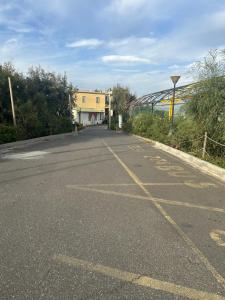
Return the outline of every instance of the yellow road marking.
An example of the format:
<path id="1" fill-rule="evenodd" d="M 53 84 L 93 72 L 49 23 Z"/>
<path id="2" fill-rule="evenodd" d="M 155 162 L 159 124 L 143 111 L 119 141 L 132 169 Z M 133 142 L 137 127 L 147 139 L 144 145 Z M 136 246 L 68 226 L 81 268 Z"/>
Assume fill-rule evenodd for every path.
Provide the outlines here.
<path id="1" fill-rule="evenodd" d="M 179 178 L 183 177 L 186 178 L 184 177 L 191 178 L 195 178 L 196 176 L 191 174 L 187 171 L 172 171 L 167 173 L 169 174 L 167 175 L 174 177 L 179 177 Z"/>
<path id="2" fill-rule="evenodd" d="M 212 274 L 219 284 L 220 283 L 225 289 L 225 280 L 211 264 L 207 258 L 204 255 L 184 232 L 176 223 L 167 213 L 158 202 L 154 202 L 154 204 L 159 211 L 166 220 L 174 227 L 177 232 L 189 246 L 202 262 L 205 266 Z M 104 142 L 104 143 L 107 148 L 113 155 L 134 181 L 143 191 L 146 195 L 152 198 L 153 198 L 151 194 L 143 185 L 140 180 L 128 167 L 118 156 L 113 150 L 113 149 L 109 147 L 105 141 Z"/>
<path id="3" fill-rule="evenodd" d="M 152 161 L 156 164 L 155 168 L 161 171 L 169 172 L 168 173 L 169 175 L 175 177 L 186 177 L 193 178 L 197 176 L 190 174 L 190 172 L 184 170 L 184 168 L 180 166 L 176 165 L 172 165 L 165 159 L 163 159 L 159 156 L 144 156 L 144 158 L 146 158 Z"/>
<path id="4" fill-rule="evenodd" d="M 192 188 L 200 189 L 210 187 L 217 187 L 216 184 L 207 182 L 197 182 L 189 181 L 185 181 L 183 182 L 161 182 L 143 183 L 142 182 L 143 186 L 184 186 L 184 185 L 188 186 Z M 107 187 L 108 186 L 136 186 L 136 183 L 114 183 L 116 184 L 110 183 L 103 183 L 105 184 L 99 183 L 96 183 L 92 184 L 76 184 L 73 186 L 78 186 L 85 187 L 83 186 L 92 187 L 99 186 L 99 187 L 103 186 Z"/>
<path id="5" fill-rule="evenodd" d="M 186 287 L 168 282 L 159 280 L 149 277 L 138 274 L 133 273 L 124 271 L 114 268 L 109 267 L 99 264 L 95 264 L 87 261 L 74 258 L 62 255 L 56 255 L 52 259 L 58 263 L 63 263 L 76 268 L 81 268 L 92 272 L 96 272 L 110 277 L 137 285 L 141 286 L 146 287 L 168 293 L 185 297 L 189 299 L 200 300 L 225 300 L 225 297 L 215 294 L 197 290 L 195 289 Z"/>
<path id="6" fill-rule="evenodd" d="M 183 168 L 179 166 L 175 166 L 171 165 L 172 166 L 168 165 L 164 165 L 166 166 L 156 166 L 156 169 L 164 171 L 182 171 L 183 173 L 184 169 Z"/>
<path id="7" fill-rule="evenodd" d="M 206 210 L 214 212 L 225 213 L 225 209 L 206 206 L 203 206 L 190 203 L 164 199 L 161 198 L 144 196 L 136 195 L 127 193 L 123 193 L 112 191 L 96 189 L 88 186 L 72 185 L 68 185 L 65 187 L 69 188 L 95 192 L 105 194 L 125 197 L 134 199 L 138 199 L 147 200 L 152 202 L 161 203 L 174 206 L 181 206 L 190 208 L 194 208 Z"/>
<path id="8" fill-rule="evenodd" d="M 204 188 L 213 187 L 217 188 L 217 185 L 213 183 L 205 182 L 197 182 L 189 181 L 185 181 L 184 184 L 192 188 L 199 188 L 203 189 Z"/>
<path id="9" fill-rule="evenodd" d="M 107 183 L 105 184 L 97 183 L 95 184 L 76 184 L 72 186 L 77 187 L 75 186 L 80 187 L 78 186 L 83 187 L 97 187 L 95 186 L 99 187 L 97 186 L 101 187 L 120 186 L 136 186 L 136 184 L 132 183 L 123 183 L 115 184 Z"/>
<path id="10" fill-rule="evenodd" d="M 218 245 L 224 247 L 225 247 L 225 231 L 221 230 L 214 230 L 210 232 L 210 236 L 217 244 Z M 222 235 L 224 239 L 221 238 L 221 234 Z"/>
<path id="11" fill-rule="evenodd" d="M 135 151 L 140 152 L 144 150 L 140 145 L 128 145 L 128 148 L 131 150 Z"/>

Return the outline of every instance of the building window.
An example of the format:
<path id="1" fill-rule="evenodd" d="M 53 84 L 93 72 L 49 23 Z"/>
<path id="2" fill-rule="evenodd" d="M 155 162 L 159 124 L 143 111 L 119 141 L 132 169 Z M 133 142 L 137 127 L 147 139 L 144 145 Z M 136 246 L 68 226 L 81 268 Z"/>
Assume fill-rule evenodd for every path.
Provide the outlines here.
<path id="1" fill-rule="evenodd" d="M 86 103 L 86 96 L 82 96 L 82 103 Z"/>
<path id="2" fill-rule="evenodd" d="M 96 97 L 96 103 L 100 103 L 100 97 Z"/>

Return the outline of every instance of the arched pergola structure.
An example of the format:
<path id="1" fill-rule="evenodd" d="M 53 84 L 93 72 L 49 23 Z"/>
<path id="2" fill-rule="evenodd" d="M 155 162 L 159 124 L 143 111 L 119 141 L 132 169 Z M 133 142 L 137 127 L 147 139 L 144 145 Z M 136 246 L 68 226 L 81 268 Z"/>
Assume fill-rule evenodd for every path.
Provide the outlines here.
<path id="1" fill-rule="evenodd" d="M 152 107 L 152 111 L 156 105 L 164 102 L 168 102 L 168 105 L 173 96 L 173 88 L 170 89 L 168 89 L 148 94 L 141 97 L 130 103 L 130 106 L 134 108 L 137 107 L 144 107 L 148 106 Z M 192 96 L 194 92 L 194 87 L 196 86 L 196 82 L 191 84 L 184 85 L 182 86 L 176 87 L 175 92 L 176 90 L 176 101 L 180 100 L 179 101 L 181 105 L 182 104 L 189 100 Z"/>

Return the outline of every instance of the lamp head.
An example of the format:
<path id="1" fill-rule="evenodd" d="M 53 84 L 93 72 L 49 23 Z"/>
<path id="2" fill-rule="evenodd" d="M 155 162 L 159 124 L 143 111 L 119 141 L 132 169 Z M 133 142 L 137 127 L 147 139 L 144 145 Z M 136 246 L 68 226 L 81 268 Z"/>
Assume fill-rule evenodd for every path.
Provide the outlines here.
<path id="1" fill-rule="evenodd" d="M 180 78 L 180 76 L 175 75 L 177 76 L 172 76 L 170 77 L 172 81 L 174 84 L 175 86 L 176 84 Z"/>

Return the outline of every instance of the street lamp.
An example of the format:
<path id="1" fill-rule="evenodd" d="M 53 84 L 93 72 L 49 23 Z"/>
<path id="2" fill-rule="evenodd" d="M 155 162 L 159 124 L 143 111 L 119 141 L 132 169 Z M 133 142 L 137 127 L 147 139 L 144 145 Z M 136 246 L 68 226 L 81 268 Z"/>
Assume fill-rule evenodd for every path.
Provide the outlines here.
<path id="1" fill-rule="evenodd" d="M 175 93 L 176 85 L 180 78 L 180 76 L 172 76 L 170 77 L 174 85 L 173 91 L 172 106 L 172 114 L 171 123 L 171 127 L 173 130 L 174 120 L 174 111 L 175 97 Z"/>

